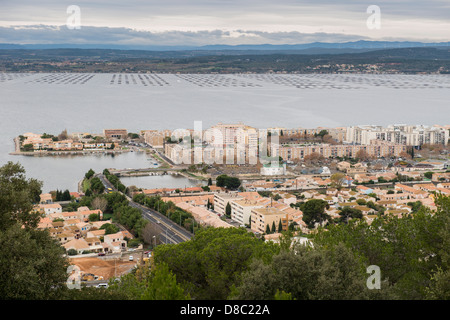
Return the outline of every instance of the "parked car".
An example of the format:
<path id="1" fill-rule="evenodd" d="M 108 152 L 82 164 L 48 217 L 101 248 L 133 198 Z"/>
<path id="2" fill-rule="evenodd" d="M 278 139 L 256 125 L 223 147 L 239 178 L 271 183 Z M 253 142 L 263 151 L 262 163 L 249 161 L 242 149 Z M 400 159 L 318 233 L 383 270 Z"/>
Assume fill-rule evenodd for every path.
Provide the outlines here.
<path id="1" fill-rule="evenodd" d="M 129 261 L 133 261 L 134 259 L 132 255 L 129 256 Z"/>
<path id="2" fill-rule="evenodd" d="M 108 288 L 108 284 L 106 283 L 101 283 L 96 286 L 98 288 Z"/>
<path id="3" fill-rule="evenodd" d="M 99 255 L 97 256 L 105 256 L 105 253 L 101 252 L 97 254 Z"/>

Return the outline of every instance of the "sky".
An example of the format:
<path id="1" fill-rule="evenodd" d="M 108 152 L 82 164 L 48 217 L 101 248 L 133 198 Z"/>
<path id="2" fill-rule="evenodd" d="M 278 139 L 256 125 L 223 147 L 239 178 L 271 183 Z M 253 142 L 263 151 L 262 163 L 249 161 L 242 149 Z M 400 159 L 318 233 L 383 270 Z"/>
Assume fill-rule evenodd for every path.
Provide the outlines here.
<path id="1" fill-rule="evenodd" d="M 153 45 L 264 44 L 298 44 L 316 42 L 344 42 L 362 40 L 448 42 L 450 38 L 450 0 L 400 1 L 384 0 L 380 1 L 354 0 L 276 0 L 133 0 L 122 1 L 112 0 L 38 0 L 0 0 L 0 43 L 35 44 L 70 43 L 88 44 Z M 71 5 L 76 5 L 79 11 L 67 10 Z"/>

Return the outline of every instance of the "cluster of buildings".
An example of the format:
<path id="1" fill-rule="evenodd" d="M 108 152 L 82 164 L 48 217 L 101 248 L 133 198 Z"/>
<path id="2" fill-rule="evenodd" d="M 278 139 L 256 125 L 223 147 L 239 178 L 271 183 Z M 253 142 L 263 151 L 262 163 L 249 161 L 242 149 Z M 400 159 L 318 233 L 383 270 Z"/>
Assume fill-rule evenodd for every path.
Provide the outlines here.
<path id="1" fill-rule="evenodd" d="M 101 221 L 103 214 L 101 210 L 91 210 L 87 207 L 80 207 L 76 212 L 63 212 L 60 204 L 51 202 L 51 194 L 41 194 L 41 204 L 36 205 L 35 210 L 44 214 L 37 227 L 42 230 L 48 230 L 51 236 L 58 240 L 61 245 L 68 251 L 72 249 L 76 251 L 78 255 L 89 253 L 119 253 L 127 249 L 127 242 L 125 238 L 132 239 L 133 237 L 128 231 L 122 231 L 112 234 L 105 234 L 105 229 L 100 229 L 104 224 L 113 223 L 109 220 Z M 98 216 L 99 221 L 90 221 L 89 217 L 94 214 Z"/>
<path id="2" fill-rule="evenodd" d="M 20 143 L 22 148 L 25 146 L 32 146 L 33 151 L 42 150 L 65 151 L 97 150 L 111 149 L 115 147 L 113 141 L 115 134 L 109 134 L 107 130 L 105 130 L 106 134 L 100 135 L 105 140 L 100 142 L 93 140 L 91 135 L 86 133 L 84 134 L 73 134 L 71 139 L 65 139 L 61 140 L 50 137 L 46 137 L 40 134 L 28 133 L 23 134 Z"/>
<path id="3" fill-rule="evenodd" d="M 441 126 L 407 125 L 390 125 L 386 127 L 378 126 L 367 126 L 352 126 L 347 128 L 346 138 L 346 142 L 350 144 L 370 145 L 372 140 L 379 140 L 402 145 L 419 147 L 425 144 L 438 144 L 447 145 L 449 140 L 449 134 L 450 126 Z"/>
<path id="4" fill-rule="evenodd" d="M 295 204 L 300 201 L 307 201 L 311 199 L 322 199 L 328 203 L 328 208 L 324 211 L 332 218 L 339 218 L 342 208 L 349 207 L 360 210 L 364 218 L 370 223 L 382 209 L 383 214 L 391 214 L 400 216 L 411 213 L 413 209 L 410 203 L 419 201 L 424 206 L 432 210 L 436 209 L 434 201 L 436 193 L 450 196 L 450 176 L 448 182 L 435 183 L 418 183 L 410 185 L 396 183 L 394 188 L 390 189 L 360 185 L 348 187 L 344 186 L 339 190 L 328 185 L 327 188 L 317 189 L 317 181 L 309 178 L 303 178 L 297 181 L 297 185 L 316 187 L 296 194 L 274 188 L 271 197 L 265 197 L 256 191 L 234 192 L 225 192 L 221 191 L 180 196 L 162 196 L 163 201 L 172 201 L 175 205 L 192 214 L 195 220 L 202 225 L 217 227 L 248 227 L 253 233 L 263 235 L 272 234 L 268 237 L 274 237 L 273 233 L 278 234 L 282 231 L 286 231 L 292 224 L 295 229 L 305 233 L 311 232 L 303 221 L 303 212 Z M 229 219 L 223 219 L 229 209 Z M 293 181 L 285 181 L 292 186 Z"/>
<path id="5" fill-rule="evenodd" d="M 359 152 L 365 152 L 368 156 L 376 158 L 385 157 L 399 157 L 400 154 L 407 151 L 406 145 L 398 144 L 380 140 L 371 140 L 370 144 L 366 145 L 353 145 L 341 144 L 337 145 L 323 144 L 290 144 L 271 146 L 270 150 L 274 151 L 273 156 L 279 156 L 288 161 L 303 160 L 307 157 L 316 154 L 326 158 L 357 158 Z"/>
<path id="6" fill-rule="evenodd" d="M 141 132 L 148 144 L 163 151 L 166 157 L 176 164 L 196 164 L 200 163 L 235 164 L 255 164 L 264 157 L 282 157 L 284 161 L 302 160 L 313 154 L 318 154 L 326 158 L 335 157 L 343 157 L 354 158 L 361 151 L 374 158 L 387 157 L 397 157 L 411 146 L 419 147 L 425 144 L 432 144 L 448 145 L 450 126 L 399 125 L 381 126 L 358 126 L 331 128 L 318 128 L 312 129 L 296 128 L 292 129 L 279 127 L 264 129 L 257 129 L 241 123 L 235 124 L 226 124 L 220 123 L 205 130 L 200 127 L 196 129 L 179 129 L 174 131 L 166 130 L 162 131 L 148 130 Z M 324 132 L 333 139 L 333 143 L 316 142 L 312 143 L 296 143 L 295 138 L 317 136 Z M 294 142 L 288 143 L 279 140 L 281 136 L 293 138 Z M 267 136 L 271 136 L 268 142 Z"/>

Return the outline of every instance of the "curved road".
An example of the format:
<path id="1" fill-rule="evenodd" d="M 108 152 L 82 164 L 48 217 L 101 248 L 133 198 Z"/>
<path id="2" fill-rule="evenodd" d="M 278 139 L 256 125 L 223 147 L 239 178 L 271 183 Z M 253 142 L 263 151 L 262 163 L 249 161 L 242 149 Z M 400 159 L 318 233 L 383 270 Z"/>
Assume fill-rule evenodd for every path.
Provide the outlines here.
<path id="1" fill-rule="evenodd" d="M 174 222 L 165 216 L 158 212 L 154 210 L 141 205 L 135 202 L 129 197 L 125 195 L 129 201 L 129 206 L 140 209 L 144 218 L 155 225 L 161 230 L 160 239 L 163 243 L 168 244 L 175 244 L 190 240 L 193 235 L 185 229 Z M 95 174 L 102 182 L 105 188 L 110 188 L 115 191 L 119 192 L 106 178 L 103 174 Z"/>

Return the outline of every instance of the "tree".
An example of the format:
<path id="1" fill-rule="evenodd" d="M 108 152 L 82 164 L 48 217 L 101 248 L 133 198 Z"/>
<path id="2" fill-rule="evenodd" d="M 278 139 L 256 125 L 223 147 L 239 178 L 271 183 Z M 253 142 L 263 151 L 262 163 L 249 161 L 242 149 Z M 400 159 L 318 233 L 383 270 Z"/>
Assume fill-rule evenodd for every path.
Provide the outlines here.
<path id="1" fill-rule="evenodd" d="M 314 250 L 302 245 L 297 245 L 291 250 L 283 250 L 276 254 L 268 264 L 257 260 L 253 262 L 249 270 L 243 274 L 241 284 L 233 293 L 232 299 L 247 300 L 263 300 L 280 298 L 280 292 L 284 293 L 284 298 L 299 300 L 322 299 L 330 300 L 351 299 L 366 299 L 370 297 L 370 293 L 366 285 L 366 276 L 360 262 L 350 250 L 341 244 L 332 250 Z"/>
<path id="2" fill-rule="evenodd" d="M 186 291 L 194 299 L 199 300 L 206 299 L 210 300 L 225 299 L 229 296 L 231 289 L 239 283 L 242 272 L 248 270 L 252 258 L 260 258 L 264 261 L 268 261 L 273 254 L 278 250 L 275 244 L 264 242 L 242 228 L 205 228 L 197 231 L 195 236 L 189 241 L 174 245 L 165 246 L 158 246 L 154 251 L 154 261 L 157 266 L 162 263 L 166 263 Z"/>
<path id="3" fill-rule="evenodd" d="M 363 217 L 362 211 L 358 209 L 346 206 L 342 208 L 339 213 L 340 217 L 339 221 L 341 222 L 348 223 L 349 219 L 362 219 Z"/>
<path id="4" fill-rule="evenodd" d="M 85 175 L 86 180 L 87 179 L 89 179 L 95 174 L 95 170 L 94 172 L 91 168 Z"/>
<path id="5" fill-rule="evenodd" d="M 95 194 L 100 194 L 104 192 L 105 187 L 101 181 L 98 177 L 95 177 L 91 179 L 90 186 L 91 191 Z"/>
<path id="6" fill-rule="evenodd" d="M 135 300 L 186 300 L 190 299 L 190 296 L 186 294 L 181 285 L 177 282 L 176 277 L 166 264 L 162 264 L 151 268 L 147 264 L 138 267 L 135 273 L 132 273 L 121 277 L 120 282 L 115 282 L 107 289 L 116 295 L 120 295 L 126 299 Z"/>
<path id="7" fill-rule="evenodd" d="M 68 139 L 68 136 L 67 129 L 64 129 L 58 136 L 58 140 L 64 140 Z"/>
<path id="8" fill-rule="evenodd" d="M 226 175 L 219 175 L 216 179 L 216 185 L 219 187 L 225 187 L 229 189 L 234 190 L 238 188 L 241 184 L 241 182 L 239 178 L 235 177 L 230 177 Z"/>
<path id="9" fill-rule="evenodd" d="M 273 221 L 271 229 L 271 233 L 275 233 L 276 231 L 275 221 Z"/>
<path id="10" fill-rule="evenodd" d="M 104 223 L 100 228 L 100 230 L 105 230 L 105 235 L 112 234 L 116 233 L 120 231 L 119 227 L 116 226 L 116 225 L 108 223 Z"/>
<path id="11" fill-rule="evenodd" d="M 427 179 L 432 179 L 432 176 L 434 172 L 425 172 L 424 175 Z"/>
<path id="12" fill-rule="evenodd" d="M 61 197 L 61 201 L 70 201 L 71 199 L 70 191 L 67 189 L 62 193 Z"/>
<path id="13" fill-rule="evenodd" d="M 99 215 L 97 214 L 90 214 L 88 218 L 88 219 L 90 222 L 94 222 L 99 220 Z"/>
<path id="14" fill-rule="evenodd" d="M 282 231 L 282 222 L 280 218 L 278 226 L 278 232 L 281 233 Z"/>
<path id="15" fill-rule="evenodd" d="M 311 199 L 301 205 L 301 209 L 303 213 L 303 221 L 307 224 L 308 228 L 312 229 L 317 224 L 321 225 L 325 221 L 330 219 L 329 215 L 325 213 L 325 209 L 330 208 L 327 202 L 321 199 Z"/>
<path id="16" fill-rule="evenodd" d="M 341 173 L 336 173 L 332 175 L 331 175 L 330 179 L 331 181 L 332 187 L 336 188 L 339 192 L 342 188 L 345 180 L 345 174 Z"/>
<path id="17" fill-rule="evenodd" d="M 18 163 L 9 162 L 0 168 L 0 231 L 5 230 L 10 226 L 19 223 L 27 227 L 36 228 L 42 214 L 33 211 L 34 205 L 40 201 L 42 182 L 35 179 L 26 179 L 24 168 Z"/>
<path id="18" fill-rule="evenodd" d="M 27 152 L 29 152 L 34 151 L 34 147 L 33 144 L 25 144 L 24 146 L 23 144 L 22 151 Z"/>
<path id="19" fill-rule="evenodd" d="M 231 216 L 231 208 L 232 210 L 230 202 L 228 202 L 225 209 L 225 214 L 229 219 Z"/>
<path id="20" fill-rule="evenodd" d="M 10 162 L 0 168 L 0 248 L 0 298 L 5 299 L 50 299 L 58 297 L 62 285 L 67 278 L 66 272 L 69 263 L 63 256 L 64 250 L 56 240 L 51 237 L 48 231 L 36 229 L 42 215 L 33 211 L 34 203 L 38 202 L 42 183 L 34 179 L 26 179 L 25 171 L 21 165 Z"/>
<path id="21" fill-rule="evenodd" d="M 366 150 L 362 149 L 361 149 L 356 153 L 355 158 L 359 161 L 367 161 L 371 159 L 371 157 Z"/>
<path id="22" fill-rule="evenodd" d="M 94 198 L 91 203 L 92 209 L 96 210 L 100 210 L 103 212 L 105 212 L 107 208 L 108 204 L 108 202 L 105 198 L 101 196 L 98 196 Z"/>

